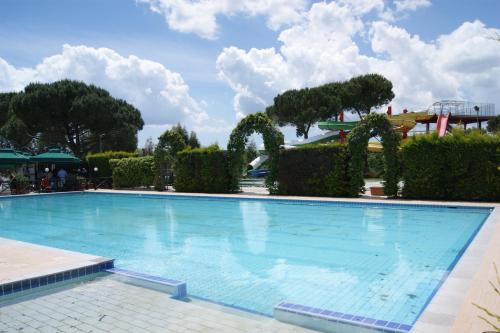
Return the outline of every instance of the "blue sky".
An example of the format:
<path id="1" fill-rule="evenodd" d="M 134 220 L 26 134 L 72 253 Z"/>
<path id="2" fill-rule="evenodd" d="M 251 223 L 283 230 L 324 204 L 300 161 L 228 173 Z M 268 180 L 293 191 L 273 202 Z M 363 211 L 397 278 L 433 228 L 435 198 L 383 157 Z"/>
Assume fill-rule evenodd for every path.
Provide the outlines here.
<path id="1" fill-rule="evenodd" d="M 269 27 L 270 14 L 266 8 L 255 13 L 251 7 L 217 10 L 214 15 L 218 27 L 216 35 L 207 38 L 197 30 L 200 25 L 188 26 L 168 16 L 177 9 L 170 0 L 45 0 L 1 0 L 0 5 L 0 57 L 10 69 L 7 79 L 0 78 L 0 91 L 16 90 L 28 79 L 49 80 L 61 78 L 57 75 L 41 74 L 36 67 L 46 59 L 63 53 L 63 44 L 91 48 L 67 61 L 59 75 L 93 81 L 127 99 L 128 84 L 137 78 L 138 86 L 144 85 L 144 79 L 156 81 L 150 72 L 131 75 L 121 81 L 96 73 L 104 68 L 98 64 L 100 48 L 110 49 L 125 59 L 132 55 L 142 60 L 160 63 L 170 73 L 177 73 L 189 91 L 183 93 L 181 102 L 146 104 L 149 125 L 140 136 L 141 143 L 149 136 L 156 138 L 171 122 L 182 121 L 188 128 L 197 129 L 204 145 L 216 141 L 224 145 L 231 128 L 242 115 L 258 111 L 271 101 L 274 95 L 288 88 L 313 85 L 340 79 L 367 71 L 378 71 L 392 79 L 400 95 L 395 104 L 408 107 L 423 107 L 433 99 L 450 97 L 487 98 L 483 88 L 500 86 L 498 73 L 500 66 L 494 58 L 495 46 L 491 40 L 474 41 L 474 35 L 481 33 L 494 36 L 500 25 L 500 0 L 434 0 L 398 0 L 408 8 L 398 11 L 396 1 L 370 0 L 357 1 L 372 5 L 374 9 L 356 13 L 351 0 L 328 1 L 317 4 L 305 0 L 289 1 L 297 5 L 291 9 L 302 18 L 287 17 L 288 11 L 279 17 L 284 23 L 278 27 Z M 483 72 L 475 73 L 474 83 L 462 81 L 466 62 L 483 62 L 491 60 L 491 67 L 482 70 L 492 75 L 485 80 Z M 412 99 L 412 83 L 405 85 L 394 80 L 404 76 L 409 63 L 415 65 L 415 74 L 429 72 L 429 79 L 415 78 L 418 99 Z M 462 36 L 479 54 L 459 63 L 446 57 L 445 53 L 465 54 L 456 40 Z M 439 68 L 426 68 L 429 58 L 409 58 L 397 50 L 398 45 L 410 53 L 420 50 L 426 54 L 434 52 Z M 308 40 L 316 38 L 317 32 L 325 38 L 338 38 L 339 42 L 321 48 L 321 40 L 309 45 Z M 359 51 L 329 63 L 330 59 L 351 44 L 355 44 Z M 317 25 L 318 15 L 330 16 L 334 25 L 340 22 L 338 28 L 330 30 L 328 26 Z M 311 50 L 308 61 L 299 72 L 302 50 Z M 437 38 L 443 35 L 456 37 L 441 45 Z M 280 34 L 289 29 L 290 41 L 278 40 Z M 362 24 L 354 29 L 343 29 L 356 20 Z M 294 139 L 294 131 L 286 128 L 287 139 Z M 336 16 L 340 9 L 347 7 L 349 14 Z M 72 67 L 85 66 L 85 76 Z M 281 46 L 290 46 L 293 52 L 280 51 Z M 176 87 L 166 87 L 163 91 L 176 91 Z M 467 22 L 476 22 L 475 26 L 462 26 Z M 189 18 L 198 19 L 195 9 Z M 26 79 L 23 67 L 31 70 Z M 154 112 L 165 114 L 157 120 Z M 153 11 L 152 6 L 160 6 L 161 10 Z M 145 99 L 137 96 L 138 105 Z M 274 53 L 263 52 L 274 47 Z M 92 61 L 86 62 L 84 57 L 91 57 Z M 384 15 L 391 11 L 393 18 Z M 235 0 L 243 5 L 246 0 Z M 297 33 L 296 29 L 310 31 Z M 444 78 L 441 87 L 439 75 Z M 106 60 L 108 65 L 115 60 Z M 375 48 L 374 41 L 380 41 Z"/>

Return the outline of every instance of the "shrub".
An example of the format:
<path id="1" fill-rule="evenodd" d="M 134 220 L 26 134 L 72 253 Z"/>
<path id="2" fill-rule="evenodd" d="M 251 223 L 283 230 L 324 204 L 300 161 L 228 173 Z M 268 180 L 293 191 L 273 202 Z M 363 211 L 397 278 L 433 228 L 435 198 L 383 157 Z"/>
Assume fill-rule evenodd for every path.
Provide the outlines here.
<path id="1" fill-rule="evenodd" d="M 227 147 L 229 154 L 229 158 L 231 165 L 231 184 L 232 190 L 238 190 L 239 186 L 239 181 L 243 170 L 246 169 L 245 162 L 245 149 L 249 136 L 256 132 L 262 134 L 265 149 L 269 158 L 267 163 L 269 167 L 269 173 L 266 178 L 266 186 L 271 194 L 276 193 L 276 179 L 280 145 L 284 144 L 284 136 L 278 129 L 274 127 L 272 120 L 264 113 L 255 113 L 247 116 L 240 121 L 231 133 Z"/>
<path id="2" fill-rule="evenodd" d="M 17 174 L 19 175 L 16 175 L 15 180 L 16 194 L 23 194 L 29 192 L 30 183 L 28 177 L 25 176 L 21 174 Z"/>
<path id="3" fill-rule="evenodd" d="M 159 191 L 163 191 L 167 182 L 167 178 L 175 165 L 177 153 L 186 148 L 187 131 L 178 124 L 177 126 L 164 132 L 159 138 L 158 144 L 154 151 L 154 174 L 155 172 L 154 181 L 155 190 Z M 183 137 L 184 131 L 186 139 Z"/>
<path id="4" fill-rule="evenodd" d="M 500 172 L 498 168 L 500 148 L 500 136 L 484 135 L 477 132 L 465 133 L 459 130 L 454 130 L 450 135 L 440 138 L 436 134 L 426 135 L 420 135 L 407 140 L 402 147 L 401 155 L 403 164 L 403 177 L 404 183 L 403 196 L 408 198 L 454 200 L 500 200 Z"/>
<path id="5" fill-rule="evenodd" d="M 139 155 L 137 153 L 120 151 L 106 151 L 108 152 L 89 154 L 85 157 L 90 169 L 89 171 L 93 176 L 94 174 L 93 170 L 95 166 L 98 168 L 97 177 L 112 177 L 112 171 L 109 162 L 112 159 L 118 159 L 136 157 Z"/>
<path id="6" fill-rule="evenodd" d="M 231 173 L 228 155 L 228 152 L 220 150 L 217 146 L 212 146 L 207 148 L 201 148 L 193 149 L 189 148 L 177 153 L 177 160 L 174 169 L 175 177 L 174 186 L 176 191 L 187 192 L 218 193 L 227 193 L 231 192 Z"/>
<path id="7" fill-rule="evenodd" d="M 278 193 L 284 195 L 325 196 L 339 197 L 340 196 L 349 196 L 348 162 L 347 153 L 345 147 L 337 144 L 331 145 L 309 146 L 286 150 L 280 152 L 278 172 Z"/>
<path id="8" fill-rule="evenodd" d="M 153 185 L 154 171 L 154 158 L 151 156 L 146 156 L 144 157 L 136 157 L 117 159 L 111 159 L 109 162 L 112 170 L 113 184 L 114 188 L 149 186 Z"/>
<path id="9" fill-rule="evenodd" d="M 383 179 L 384 191 L 388 196 L 393 197 L 398 196 L 398 185 L 400 178 L 400 163 L 398 153 L 398 147 L 401 139 L 399 134 L 395 132 L 389 120 L 386 115 L 377 113 L 370 113 L 358 123 L 358 124 L 349 134 L 347 140 L 348 151 L 350 156 L 350 195 L 355 196 L 364 191 L 364 171 L 366 154 L 369 138 L 376 136 L 380 136 L 382 140 L 384 161 L 384 168 Z"/>

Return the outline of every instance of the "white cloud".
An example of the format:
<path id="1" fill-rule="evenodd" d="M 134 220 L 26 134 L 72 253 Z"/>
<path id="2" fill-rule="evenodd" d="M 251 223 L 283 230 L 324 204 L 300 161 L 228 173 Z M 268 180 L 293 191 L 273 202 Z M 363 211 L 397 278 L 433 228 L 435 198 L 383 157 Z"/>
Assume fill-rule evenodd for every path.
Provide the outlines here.
<path id="1" fill-rule="evenodd" d="M 288 89 L 317 85 L 330 80 L 339 80 L 362 72 L 369 69 L 368 59 L 359 55 L 359 50 L 351 37 L 363 30 L 364 25 L 359 17 L 352 15 L 351 4 L 331 2 L 314 4 L 306 15 L 303 22 L 281 32 L 279 36 L 282 45 L 278 53 L 274 48 L 266 49 L 252 49 L 248 52 L 234 47 L 225 48 L 218 58 L 216 65 L 221 79 L 227 82 L 236 93 L 235 100 L 235 108 L 239 116 L 262 110 L 271 102 L 273 97 L 278 93 Z"/>
<path id="2" fill-rule="evenodd" d="M 247 51 L 234 47 L 228 47 L 218 56 L 217 65 L 220 78 L 229 84 L 235 92 L 235 110 L 238 116 L 262 110 L 271 103 L 273 96 L 287 89 L 308 86 L 314 86 L 327 82 L 347 79 L 358 74 L 376 72 L 386 76 L 393 82 L 396 98 L 393 104 L 396 108 L 407 107 L 425 107 L 438 99 L 458 98 L 500 103 L 500 96 L 495 91 L 500 91 L 500 43 L 489 38 L 500 30 L 489 28 L 479 21 L 464 23 L 454 31 L 431 42 L 425 41 L 401 28 L 383 21 L 363 23 L 364 15 L 373 10 L 380 11 L 388 9 L 375 1 L 365 0 L 339 0 L 328 3 L 315 3 L 305 15 L 303 21 L 281 32 L 279 36 L 280 49 L 252 49 Z M 364 55 L 354 40 L 357 35 L 366 36 L 371 43 L 373 54 Z M 395 5 L 402 10 L 414 10 L 419 6 L 396 0 Z"/>
<path id="3" fill-rule="evenodd" d="M 151 10 L 164 16 L 167 23 L 172 30 L 188 33 L 194 33 L 203 38 L 209 39 L 213 39 L 217 37 L 218 30 L 217 15 L 233 16 L 239 14 L 252 16 L 261 15 L 267 16 L 267 26 L 275 31 L 283 26 L 291 24 L 300 20 L 301 14 L 306 8 L 308 0 L 191 0 L 187 1 L 179 0 L 136 0 L 137 2 L 148 4 Z"/>
<path id="4" fill-rule="evenodd" d="M 28 82 L 34 73 L 34 69 L 25 68 L 17 69 L 4 60 L 5 59 L 0 58 L 0 91 L 18 91 L 24 88 L 26 82 Z"/>
<path id="5" fill-rule="evenodd" d="M 350 6 L 352 13 L 356 15 L 362 15 L 370 12 L 375 10 L 378 11 L 382 11 L 385 6 L 384 0 L 339 0 L 339 3 Z"/>
<path id="6" fill-rule="evenodd" d="M 72 79 L 94 84 L 106 89 L 115 97 L 124 99 L 138 108 L 141 112 L 146 124 L 170 124 L 186 120 L 197 124 L 207 120 L 208 116 L 202 109 L 197 101 L 190 96 L 188 86 L 184 81 L 181 75 L 166 68 L 162 64 L 134 56 L 124 57 L 111 49 L 64 45 L 61 53 L 46 58 L 33 68 L 15 68 L 0 57 L 0 91 L 21 91 L 29 82 L 51 82 L 62 79 Z"/>
<path id="7" fill-rule="evenodd" d="M 480 102 L 493 102 L 500 105 L 500 98 L 495 91 L 500 91 L 500 43 L 493 41 L 488 38 L 492 33 L 499 30 L 489 29 L 480 21 L 466 22 L 450 34 L 440 36 L 435 42 L 425 43 L 416 36 L 412 36 L 402 29 L 395 27 L 383 22 L 375 22 L 371 29 L 373 50 L 379 54 L 387 56 L 388 60 L 379 60 L 373 68 L 388 76 L 394 83 L 398 104 L 413 106 L 426 106 L 438 99 L 468 99 Z"/>
<path id="8" fill-rule="evenodd" d="M 418 9 L 423 7 L 427 7 L 431 5 L 431 1 L 429 0 L 395 0 L 394 3 L 396 10 L 397 11 L 401 12 L 402 11 L 414 11 Z"/>
<path id="9" fill-rule="evenodd" d="M 430 0 L 393 0 L 393 6 L 387 6 L 384 10 L 379 12 L 380 18 L 387 21 L 394 21 L 398 19 L 398 18 L 402 18 L 407 16 L 408 12 L 412 12 L 422 8 L 428 7 L 432 4 Z"/>

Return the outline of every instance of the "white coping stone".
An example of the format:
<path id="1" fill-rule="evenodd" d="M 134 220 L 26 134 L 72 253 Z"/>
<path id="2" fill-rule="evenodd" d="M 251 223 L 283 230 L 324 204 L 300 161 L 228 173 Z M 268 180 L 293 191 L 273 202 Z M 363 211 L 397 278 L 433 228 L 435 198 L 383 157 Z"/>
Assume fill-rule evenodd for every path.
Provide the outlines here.
<path id="1" fill-rule="evenodd" d="M 122 269 L 111 269 L 106 271 L 113 274 L 113 278 L 119 281 L 146 288 L 166 293 L 171 295 L 175 298 L 183 298 L 187 296 L 187 292 L 186 283 L 178 281 L 177 283 L 164 282 L 163 279 L 151 279 L 141 274 L 136 274 L 135 272 L 120 270 Z"/>

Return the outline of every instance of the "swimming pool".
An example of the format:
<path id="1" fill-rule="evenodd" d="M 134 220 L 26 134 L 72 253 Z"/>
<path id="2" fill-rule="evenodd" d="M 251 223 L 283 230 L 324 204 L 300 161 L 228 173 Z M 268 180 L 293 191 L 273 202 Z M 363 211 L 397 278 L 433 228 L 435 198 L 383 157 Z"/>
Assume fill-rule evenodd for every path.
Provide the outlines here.
<path id="1" fill-rule="evenodd" d="M 117 267 L 187 282 L 190 295 L 268 315 L 277 303 L 284 301 L 410 325 L 414 322 L 481 226 L 491 210 L 485 208 L 450 208 L 446 207 L 349 203 L 335 202 L 168 196 L 91 193 L 35 196 L 0 199 L 0 236 L 55 247 L 115 258 Z"/>

